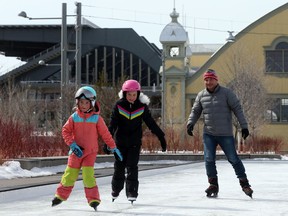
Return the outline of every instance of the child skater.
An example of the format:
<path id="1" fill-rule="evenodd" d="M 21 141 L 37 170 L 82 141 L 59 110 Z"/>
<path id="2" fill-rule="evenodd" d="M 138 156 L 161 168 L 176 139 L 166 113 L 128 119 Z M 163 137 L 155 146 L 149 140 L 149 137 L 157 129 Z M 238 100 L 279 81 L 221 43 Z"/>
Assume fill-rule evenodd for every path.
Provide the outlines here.
<path id="1" fill-rule="evenodd" d="M 148 97 L 142 93 L 140 84 L 135 80 L 130 79 L 124 82 L 122 89 L 119 93 L 120 100 L 117 101 L 112 112 L 109 128 L 110 133 L 114 136 L 117 147 L 123 156 L 123 161 L 116 160 L 114 164 L 114 172 L 112 180 L 112 202 L 119 196 L 119 194 L 124 187 L 125 180 L 126 182 L 126 194 L 128 201 L 134 202 L 138 195 L 138 187 L 139 183 L 138 178 L 138 165 L 141 147 L 142 131 L 142 122 L 143 120 L 148 127 L 158 138 L 161 144 L 162 150 L 164 153 L 166 150 L 166 145 L 165 134 L 158 126 L 152 117 L 148 107 L 150 101 Z M 104 151 L 108 154 L 109 147 L 104 145 Z M 125 169 L 127 169 L 127 176 L 125 179 Z"/>
<path id="2" fill-rule="evenodd" d="M 57 188 L 55 196 L 52 202 L 52 207 L 58 205 L 63 201 L 66 201 L 71 193 L 75 182 L 77 180 L 80 169 L 82 169 L 83 183 L 86 197 L 89 205 L 96 210 L 101 201 L 98 189 L 94 175 L 94 164 L 96 160 L 98 149 L 98 138 L 101 137 L 115 155 L 116 158 L 121 161 L 122 157 L 120 152 L 116 147 L 115 143 L 103 119 L 100 115 L 100 108 L 98 103 L 96 103 L 96 92 L 92 87 L 84 86 L 79 89 L 75 94 L 76 104 L 76 110 L 69 118 L 63 127 L 62 130 L 63 139 L 70 148 L 67 166 L 63 175 L 60 183 Z"/>

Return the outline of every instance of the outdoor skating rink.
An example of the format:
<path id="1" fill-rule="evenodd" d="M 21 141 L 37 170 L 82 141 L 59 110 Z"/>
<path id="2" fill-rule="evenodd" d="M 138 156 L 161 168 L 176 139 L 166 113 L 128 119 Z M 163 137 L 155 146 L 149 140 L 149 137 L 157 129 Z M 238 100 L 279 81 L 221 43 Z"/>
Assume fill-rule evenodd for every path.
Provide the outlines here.
<path id="1" fill-rule="evenodd" d="M 0 193 L 0 215 L 7 216 L 25 215 L 30 216 L 51 215 L 55 216 L 66 215 L 72 216 L 101 215 L 137 215 L 150 216 L 154 215 L 177 216 L 183 215 L 208 216 L 279 216 L 288 215 L 288 199 L 287 195 L 288 189 L 288 160 L 283 160 L 260 159 L 256 160 L 243 160 L 244 165 L 254 193 L 252 199 L 245 195 L 240 188 L 238 180 L 235 175 L 232 167 L 226 160 L 217 161 L 219 184 L 220 189 L 218 198 L 207 198 L 204 190 L 208 187 L 207 179 L 203 162 L 180 165 L 168 168 L 145 171 L 140 171 L 139 176 L 140 183 L 139 190 L 139 196 L 136 202 L 132 206 L 127 200 L 123 191 L 115 202 L 111 202 L 110 189 L 111 176 L 97 179 L 102 201 L 97 212 L 87 205 L 82 186 L 82 182 L 78 181 L 69 199 L 65 202 L 55 207 L 51 208 L 51 201 L 54 195 L 57 185 L 51 185 Z"/>

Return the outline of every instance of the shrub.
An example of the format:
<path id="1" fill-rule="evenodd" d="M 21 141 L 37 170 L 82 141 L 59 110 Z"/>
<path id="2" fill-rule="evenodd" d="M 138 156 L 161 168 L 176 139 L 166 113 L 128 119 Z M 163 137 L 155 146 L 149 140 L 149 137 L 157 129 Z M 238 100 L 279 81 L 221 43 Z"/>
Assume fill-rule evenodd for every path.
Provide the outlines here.
<path id="1" fill-rule="evenodd" d="M 254 136 L 249 139 L 248 138 L 243 148 L 244 152 L 246 152 L 248 151 L 252 153 L 279 153 L 282 145 L 283 145 L 283 139 L 278 137 Z"/>
<path id="2" fill-rule="evenodd" d="M 64 143 L 60 133 L 56 133 L 52 136 L 47 136 L 47 134 L 39 133 L 35 134 L 34 129 L 30 126 L 26 124 L 22 124 L 11 120 L 5 121 L 0 117 L 0 143 L 1 147 L 0 152 L 0 159 L 18 158 L 31 157 L 39 157 L 54 156 L 67 155 L 67 147 Z"/>
<path id="3" fill-rule="evenodd" d="M 35 129 L 30 125 L 22 123 L 18 121 L 6 120 L 5 122 L 4 118 L 0 118 L 0 163 L 5 159 L 17 158 L 36 157 L 67 156 L 68 148 L 64 142 L 61 134 L 61 130 L 59 129 L 49 134 L 45 131 L 41 131 L 35 132 Z M 179 153 L 183 152 L 198 153 L 202 153 L 203 149 L 202 138 L 196 130 L 193 137 L 187 136 L 186 133 L 182 134 L 171 128 L 166 128 L 165 135 L 167 143 L 167 150 L 170 152 Z M 262 136 L 261 137 L 253 136 L 245 141 L 245 145 L 243 145 L 243 152 L 258 153 L 279 153 L 283 140 L 280 138 L 274 138 Z M 142 145 L 142 153 L 156 153 L 162 149 L 158 138 L 147 128 L 143 130 Z M 99 140 L 99 154 L 103 154 L 102 147 L 103 141 Z"/>
<path id="4" fill-rule="evenodd" d="M 165 131 L 165 137 L 167 144 L 167 151 L 175 153 L 180 152 L 189 152 L 196 153 L 203 152 L 203 146 L 199 136 L 196 132 L 193 137 L 189 137 L 177 131 L 167 127 Z M 143 130 L 142 147 L 142 152 L 145 153 L 154 153 L 161 150 L 161 146 L 159 141 L 157 137 L 148 129 Z"/>

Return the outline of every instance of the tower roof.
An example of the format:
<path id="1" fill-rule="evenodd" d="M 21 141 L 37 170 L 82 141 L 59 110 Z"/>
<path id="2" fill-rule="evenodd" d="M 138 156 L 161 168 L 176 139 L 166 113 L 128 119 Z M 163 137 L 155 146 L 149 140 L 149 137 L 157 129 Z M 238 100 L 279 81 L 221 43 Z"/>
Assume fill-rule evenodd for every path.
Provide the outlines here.
<path id="1" fill-rule="evenodd" d="M 186 31 L 183 26 L 179 23 L 178 22 L 179 13 L 177 13 L 175 8 L 174 7 L 172 14 L 171 12 L 170 16 L 172 20 L 170 23 L 165 26 L 160 35 L 160 39 L 159 39 L 161 43 L 181 42 L 185 43 L 186 42 L 189 40 L 188 37 L 188 35 Z"/>

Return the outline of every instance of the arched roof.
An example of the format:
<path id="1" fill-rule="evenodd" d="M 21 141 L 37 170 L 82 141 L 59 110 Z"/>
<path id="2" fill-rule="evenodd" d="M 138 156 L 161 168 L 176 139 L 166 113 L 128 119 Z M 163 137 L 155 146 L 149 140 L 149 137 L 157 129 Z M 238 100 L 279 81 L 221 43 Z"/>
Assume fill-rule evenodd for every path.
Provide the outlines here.
<path id="1" fill-rule="evenodd" d="M 103 47 L 114 47 L 131 53 L 144 62 L 157 74 L 161 65 L 161 50 L 155 45 L 146 40 L 145 38 L 140 36 L 131 28 L 117 29 L 103 28 L 91 28 L 91 26 L 83 25 L 82 32 L 82 55 L 84 58 L 86 54 L 93 53 L 96 48 Z M 61 25 L 2 25 L 0 28 L 0 51 L 4 52 L 6 56 L 12 56 L 21 58 L 23 60 L 27 61 L 27 66 L 31 59 L 33 60 L 39 53 L 50 52 L 50 48 L 60 44 L 61 34 Z M 57 72 L 60 69 L 50 67 L 45 69 L 50 72 L 42 73 L 43 68 L 34 64 L 33 67 L 26 68 L 25 70 L 16 70 L 17 68 L 1 76 L 0 77 L 0 81 L 10 76 L 10 75 L 20 77 L 27 79 L 32 76 L 38 79 L 44 78 Z M 68 42 L 73 50 L 75 46 L 76 36 L 74 26 L 67 26 Z M 59 64 L 60 60 L 60 52 L 58 51 L 53 63 Z M 75 60 L 73 52 L 68 52 L 68 58 L 71 58 L 71 61 Z"/>

